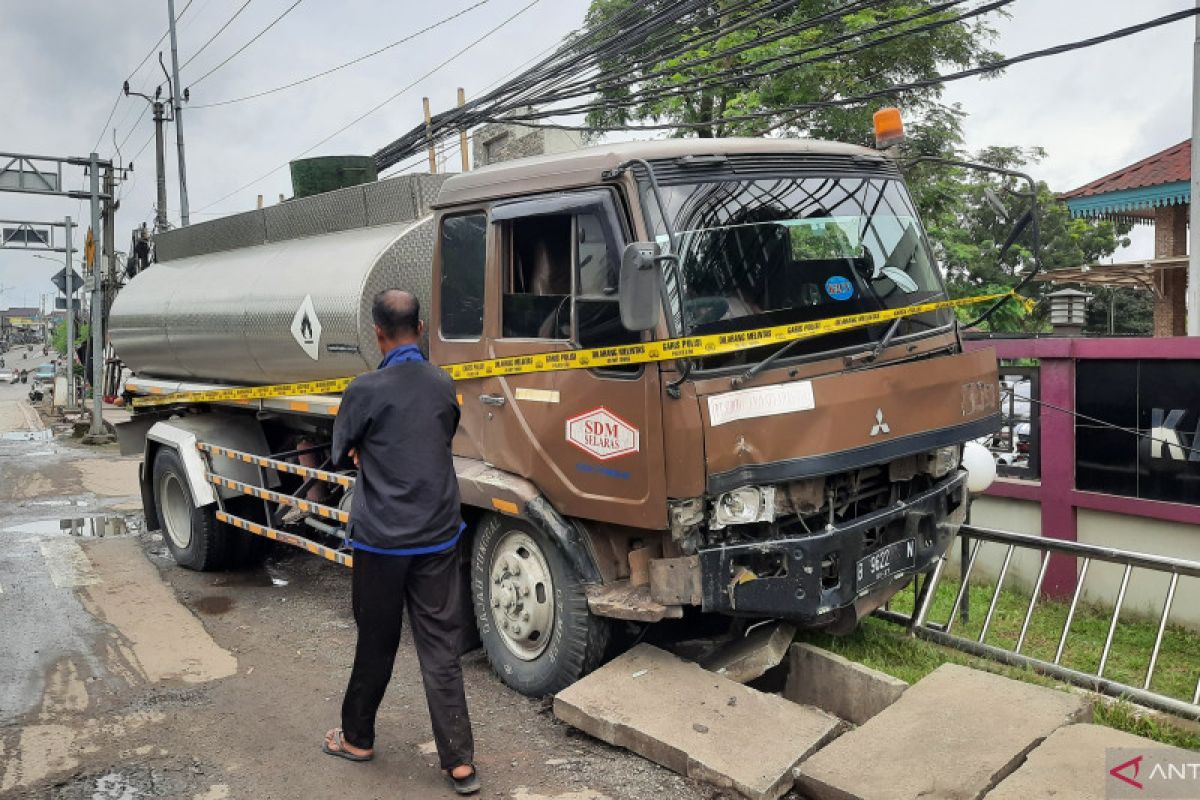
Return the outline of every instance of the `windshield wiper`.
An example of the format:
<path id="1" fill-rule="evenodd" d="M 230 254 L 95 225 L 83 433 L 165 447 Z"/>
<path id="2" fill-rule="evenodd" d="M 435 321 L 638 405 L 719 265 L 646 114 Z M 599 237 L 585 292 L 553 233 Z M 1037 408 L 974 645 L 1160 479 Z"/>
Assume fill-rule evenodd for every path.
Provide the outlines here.
<path id="1" fill-rule="evenodd" d="M 798 344 L 807 339 L 794 339 L 783 346 L 762 360 L 753 365 L 740 375 L 735 377 L 731 383 L 734 388 L 740 387 L 750 380 L 756 375 L 781 358 L 794 348 Z"/>
<path id="2" fill-rule="evenodd" d="M 904 317 L 897 317 L 892 321 L 882 337 L 870 351 L 845 357 L 846 367 L 859 363 L 871 363 L 878 359 L 883 352 L 887 348 L 898 331 Z"/>

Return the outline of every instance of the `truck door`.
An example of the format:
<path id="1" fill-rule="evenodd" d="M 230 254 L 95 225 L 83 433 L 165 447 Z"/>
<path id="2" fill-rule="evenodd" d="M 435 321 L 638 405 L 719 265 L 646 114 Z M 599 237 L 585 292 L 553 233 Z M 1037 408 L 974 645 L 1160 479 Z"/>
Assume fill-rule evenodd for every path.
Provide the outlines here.
<path id="1" fill-rule="evenodd" d="M 435 261 L 441 267 L 436 273 L 438 280 L 433 292 L 436 313 L 427 313 L 432 359 L 437 365 L 480 360 L 488 358 L 485 332 L 486 282 L 489 227 L 484 209 L 474 211 L 456 212 L 441 217 L 438 225 Z M 494 379 L 458 380 L 456 387 L 461 413 L 459 430 L 454 442 L 454 455 L 483 459 L 486 412 L 478 398 L 487 394 Z"/>
<path id="2" fill-rule="evenodd" d="M 498 391 L 480 399 L 492 412 L 486 423 L 485 458 L 496 466 L 532 479 L 560 512 L 576 517 L 643 527 L 666 527 L 666 506 L 658 370 L 652 365 L 524 374 L 496 379 Z M 499 269 L 498 325 L 488 338 L 491 358 L 634 343 L 642 337 L 622 328 L 615 289 L 627 229 L 614 192 L 606 189 L 549 195 L 497 204 L 490 211 Z"/>

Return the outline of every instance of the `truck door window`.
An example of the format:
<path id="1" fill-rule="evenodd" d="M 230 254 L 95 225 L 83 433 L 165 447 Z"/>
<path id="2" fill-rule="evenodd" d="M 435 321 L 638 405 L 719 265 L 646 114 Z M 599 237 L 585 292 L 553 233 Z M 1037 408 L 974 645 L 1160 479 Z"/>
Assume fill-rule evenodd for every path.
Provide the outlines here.
<path id="1" fill-rule="evenodd" d="M 567 214 L 554 214 L 515 219 L 507 223 L 509 254 L 503 298 L 502 321 L 503 337 L 513 338 L 569 339 L 572 331 L 572 245 L 572 216 Z"/>
<path id="2" fill-rule="evenodd" d="M 575 218 L 577 280 L 576 313 L 576 340 L 584 348 L 630 344 L 640 340 L 640 334 L 626 330 L 620 320 L 617 290 L 620 261 L 617 238 L 609 231 L 601 217 L 594 213 L 580 213 Z"/>
<path id="3" fill-rule="evenodd" d="M 486 217 L 482 213 L 443 218 L 441 230 L 441 252 L 440 315 L 442 336 L 448 339 L 471 339 L 480 337 L 483 331 L 484 293 L 486 253 Z"/>

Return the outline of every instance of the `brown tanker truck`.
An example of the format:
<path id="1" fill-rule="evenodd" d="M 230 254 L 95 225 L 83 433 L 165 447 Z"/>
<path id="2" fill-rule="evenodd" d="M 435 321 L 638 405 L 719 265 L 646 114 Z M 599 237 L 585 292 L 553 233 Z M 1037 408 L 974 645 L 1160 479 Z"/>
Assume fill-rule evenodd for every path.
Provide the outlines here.
<path id="1" fill-rule="evenodd" d="M 352 562 L 344 531 L 354 475 L 330 472 L 323 461 L 339 399 L 316 383 L 265 396 L 233 392 L 180 398 L 176 393 L 343 378 L 374 368 L 377 360 L 368 304 L 376 290 L 397 285 L 419 295 L 429 333 L 428 355 L 439 366 L 604 347 L 613 354 L 680 337 L 696 341 L 787 324 L 899 308 L 946 298 L 944 286 L 902 176 L 893 161 L 870 149 L 819 141 L 690 139 L 618 144 L 500 164 L 457 176 L 406 176 L 315 196 L 162 234 L 156 240 L 158 262 L 132 280 L 112 307 L 111 342 L 134 374 L 125 388 L 144 403 L 120 433 L 125 448 L 143 452 L 142 485 L 146 516 L 183 567 L 213 570 L 254 556 L 263 537 L 284 541 L 340 563 Z M 666 360 L 601 359 L 587 368 L 485 374 L 456 382 L 463 418 L 454 449 L 469 539 L 472 596 L 479 635 L 497 673 L 514 689 L 534 696 L 558 690 L 598 665 L 608 648 L 612 619 L 649 623 L 695 610 L 729 615 L 786 618 L 808 628 L 848 629 L 942 557 L 969 508 L 962 448 L 998 427 L 996 361 L 990 353 L 963 353 L 952 311 L 938 310 L 792 341 Z"/>

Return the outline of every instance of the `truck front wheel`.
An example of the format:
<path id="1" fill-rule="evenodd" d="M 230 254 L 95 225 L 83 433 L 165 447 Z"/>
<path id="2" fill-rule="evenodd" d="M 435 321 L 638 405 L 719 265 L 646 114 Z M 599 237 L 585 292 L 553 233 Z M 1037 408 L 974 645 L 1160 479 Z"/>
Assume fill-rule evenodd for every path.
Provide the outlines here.
<path id="1" fill-rule="evenodd" d="M 176 562 L 182 567 L 199 571 L 212 571 L 224 567 L 229 546 L 230 531 L 216 519 L 214 507 L 197 508 L 190 489 L 182 462 L 177 453 L 168 447 L 162 447 L 155 456 L 153 468 L 153 491 L 157 514 L 162 527 L 163 538 Z"/>
<path id="2" fill-rule="evenodd" d="M 609 635 L 608 621 L 590 614 L 583 585 L 556 546 L 541 532 L 524 521 L 491 513 L 481 521 L 474 540 L 471 574 L 473 604 L 480 637 L 492 667 L 505 684 L 523 694 L 536 697 L 556 693 L 598 666 L 605 652 Z"/>

